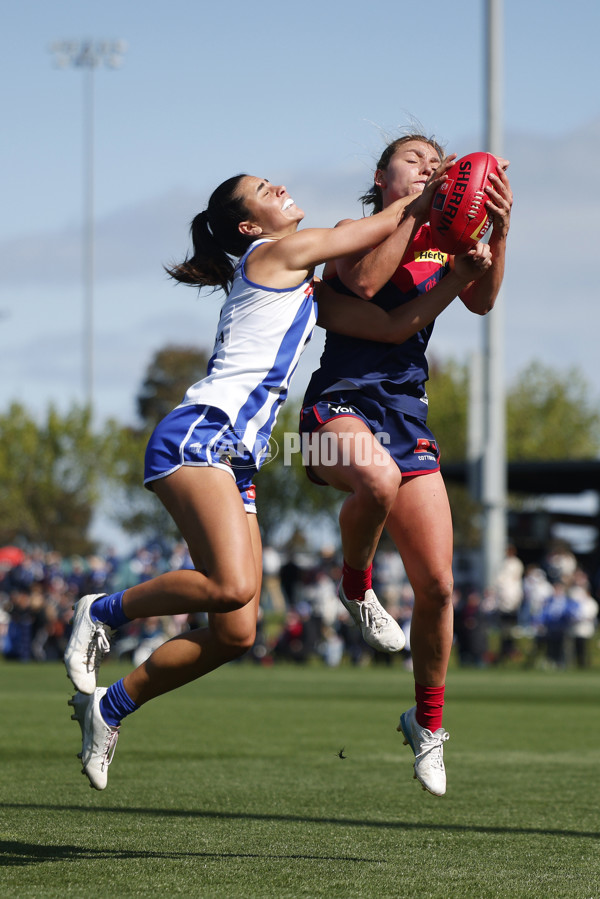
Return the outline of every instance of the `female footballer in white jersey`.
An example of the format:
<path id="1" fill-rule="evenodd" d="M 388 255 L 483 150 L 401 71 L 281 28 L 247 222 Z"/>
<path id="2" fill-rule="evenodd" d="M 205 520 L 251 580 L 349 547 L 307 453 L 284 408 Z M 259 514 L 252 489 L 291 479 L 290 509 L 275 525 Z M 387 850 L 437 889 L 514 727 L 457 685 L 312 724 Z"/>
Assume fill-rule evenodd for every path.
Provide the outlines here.
<path id="1" fill-rule="evenodd" d="M 377 245 L 397 228 L 411 234 L 416 220 L 426 216 L 433 192 L 445 175 L 442 167 L 416 202 L 400 201 L 374 216 L 333 229 L 296 230 L 304 215 L 285 189 L 256 176 L 238 175 L 221 184 L 191 225 L 193 255 L 167 270 L 175 280 L 200 287 L 222 288 L 227 294 L 206 379 L 190 387 L 181 404 L 158 425 L 147 447 L 144 482 L 167 508 L 187 544 L 195 569 L 169 572 L 117 594 L 85 596 L 76 604 L 71 636 L 64 656 L 68 675 L 78 691 L 70 701 L 82 731 L 82 768 L 94 788 L 104 790 L 122 719 L 149 700 L 200 677 L 240 655 L 253 645 L 260 592 L 261 540 L 255 513 L 252 477 L 261 465 L 278 409 L 286 398 L 289 382 L 318 317 L 313 291 L 313 269 L 321 263 Z M 391 313 L 325 289 L 319 300 L 319 324 L 346 333 L 399 343 L 435 317 L 467 283 L 484 273 L 491 263 L 484 249 L 464 258 L 440 288 L 430 292 L 427 304 L 407 305 Z M 147 661 L 107 689 L 97 687 L 97 668 L 109 645 L 106 632 L 135 618 L 207 612 L 208 626 L 181 634 L 157 648 Z M 404 640 L 399 627 L 382 609 L 370 622 L 371 631 L 388 640 Z"/>

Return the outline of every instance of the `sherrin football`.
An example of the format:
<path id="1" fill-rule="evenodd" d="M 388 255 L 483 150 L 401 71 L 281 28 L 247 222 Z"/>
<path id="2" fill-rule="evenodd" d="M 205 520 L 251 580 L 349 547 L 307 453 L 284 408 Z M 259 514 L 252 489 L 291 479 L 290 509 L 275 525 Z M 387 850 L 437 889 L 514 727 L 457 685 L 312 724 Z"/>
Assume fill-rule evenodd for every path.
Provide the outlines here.
<path id="1" fill-rule="evenodd" d="M 490 225 L 490 221 L 485 204 L 487 199 L 485 190 L 490 172 L 495 172 L 498 164 L 495 156 L 485 152 L 475 152 L 458 159 L 448 170 L 446 179 L 437 190 L 432 201 L 430 221 L 434 243 L 440 250 L 454 255 L 466 252 L 484 237 Z"/>

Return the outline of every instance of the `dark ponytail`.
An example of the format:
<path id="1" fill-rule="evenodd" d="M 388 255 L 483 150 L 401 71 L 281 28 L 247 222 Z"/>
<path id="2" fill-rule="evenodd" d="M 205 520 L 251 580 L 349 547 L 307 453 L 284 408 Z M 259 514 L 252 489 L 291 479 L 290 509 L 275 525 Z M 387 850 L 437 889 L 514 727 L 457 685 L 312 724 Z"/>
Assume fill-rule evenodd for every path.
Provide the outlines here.
<path id="1" fill-rule="evenodd" d="M 238 195 L 239 181 L 248 176 L 241 174 L 233 177 L 224 182 L 212 193 L 206 210 L 196 215 L 191 223 L 190 232 L 194 253 L 179 264 L 164 268 L 168 274 L 177 281 L 200 287 L 209 286 L 223 289 L 227 294 L 231 289 L 236 259 L 244 254 L 254 238 L 242 235 L 237 225 L 250 216 L 242 198 Z"/>

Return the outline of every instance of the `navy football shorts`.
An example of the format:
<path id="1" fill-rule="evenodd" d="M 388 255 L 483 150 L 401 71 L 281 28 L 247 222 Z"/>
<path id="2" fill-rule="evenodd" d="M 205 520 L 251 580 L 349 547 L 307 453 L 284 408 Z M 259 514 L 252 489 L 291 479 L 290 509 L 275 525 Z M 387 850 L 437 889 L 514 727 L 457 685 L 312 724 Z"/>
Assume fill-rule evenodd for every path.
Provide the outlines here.
<path id="1" fill-rule="evenodd" d="M 405 478 L 437 472 L 440 468 L 440 456 L 437 442 L 425 422 L 396 410 L 381 405 L 375 400 L 357 391 L 324 394 L 316 404 L 304 407 L 300 415 L 300 435 L 309 435 L 315 433 L 327 422 L 347 416 L 358 418 L 363 421 L 389 453 Z M 315 483 L 321 485 L 326 483 L 307 466 L 307 475 Z"/>
<path id="2" fill-rule="evenodd" d="M 255 490 L 252 480 L 257 471 L 254 458 L 233 430 L 228 417 L 222 410 L 209 406 L 189 405 L 175 408 L 158 424 L 149 440 L 145 455 L 144 485 L 152 491 L 152 482 L 168 475 L 184 466 L 215 467 L 228 471 L 234 479 L 242 498 L 246 512 L 256 513 Z"/>

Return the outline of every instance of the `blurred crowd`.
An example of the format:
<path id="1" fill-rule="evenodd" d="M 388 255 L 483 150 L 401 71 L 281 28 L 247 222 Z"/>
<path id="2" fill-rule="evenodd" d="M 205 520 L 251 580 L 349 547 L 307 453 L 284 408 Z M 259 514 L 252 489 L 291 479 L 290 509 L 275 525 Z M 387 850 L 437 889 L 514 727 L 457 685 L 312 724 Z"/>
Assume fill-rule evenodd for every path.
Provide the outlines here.
<path id="1" fill-rule="evenodd" d="M 528 667 L 589 667 L 597 642 L 598 591 L 567 545 L 556 544 L 537 563 L 525 565 L 510 546 L 494 587 L 483 594 L 466 579 L 458 577 L 455 593 L 455 654 L 461 666 L 482 666 L 512 662 Z M 69 637 L 73 603 L 85 593 L 107 593 L 121 590 L 169 570 L 192 567 L 185 543 L 168 546 L 152 542 L 123 558 L 112 552 L 86 557 L 66 557 L 37 548 L 26 551 L 14 546 L 0 548 L 0 652 L 3 658 L 25 662 L 61 660 Z M 303 550 L 284 552 L 267 545 L 264 550 L 261 608 L 256 642 L 248 657 L 265 666 L 281 660 L 303 663 L 316 658 L 332 668 L 346 659 L 352 664 L 398 664 L 395 658 L 369 649 L 336 595 L 342 566 L 334 550 L 325 549 L 317 554 Z M 414 596 L 398 553 L 392 548 L 380 547 L 373 566 L 374 588 L 381 602 L 403 627 L 407 638 L 407 648 L 399 655 L 400 663 L 410 670 L 410 623 Z M 204 616 L 179 615 L 132 622 L 114 635 L 111 655 L 139 664 L 161 643 L 180 632 L 205 623 Z"/>
<path id="2" fill-rule="evenodd" d="M 597 631 L 599 610 L 597 582 L 593 587 L 589 576 L 580 566 L 575 555 L 565 543 L 559 542 L 551 546 L 539 562 L 524 565 L 513 547 L 509 547 L 493 588 L 482 597 L 477 591 L 467 590 L 457 597 L 455 605 L 455 645 L 461 665 L 501 664 L 510 661 L 520 661 L 526 667 L 564 668 L 568 666 L 589 667 Z M 490 634 L 496 637 L 494 651 L 490 650 Z"/>

